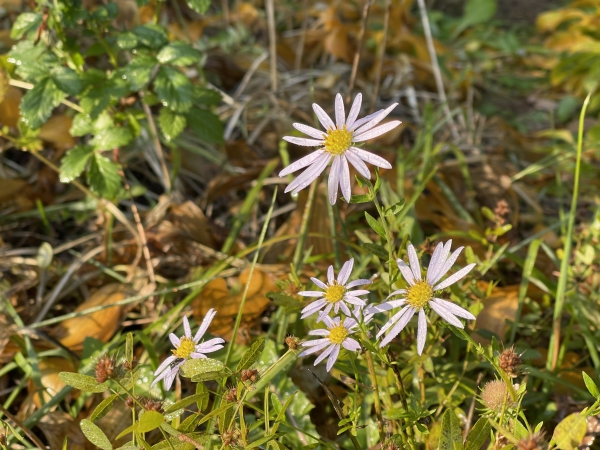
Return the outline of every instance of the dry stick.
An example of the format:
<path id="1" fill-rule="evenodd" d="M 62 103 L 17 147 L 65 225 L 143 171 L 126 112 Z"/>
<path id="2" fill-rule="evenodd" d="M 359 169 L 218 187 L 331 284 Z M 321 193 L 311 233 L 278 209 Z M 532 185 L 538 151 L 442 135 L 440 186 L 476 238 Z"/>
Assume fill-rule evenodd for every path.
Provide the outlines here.
<path id="1" fill-rule="evenodd" d="M 357 49 L 355 53 L 349 85 L 346 102 L 350 102 L 351 96 L 355 81 L 359 62 L 362 49 L 364 41 L 366 25 L 368 17 L 371 0 L 366 0 L 363 8 L 361 26 L 359 33 L 358 40 L 358 44 Z"/>
<path id="2" fill-rule="evenodd" d="M 243 92 L 247 86 L 249 82 L 261 63 L 266 60 L 269 55 L 269 52 L 265 51 L 257 58 L 254 61 L 244 76 L 238 87 L 233 95 L 233 99 L 237 100 Z"/>
<path id="3" fill-rule="evenodd" d="M 160 163 L 163 174 L 163 184 L 166 191 L 170 192 L 172 187 L 170 178 L 169 174 L 162 149 L 153 117 L 149 107 L 143 100 L 143 92 L 140 91 L 140 97 L 142 100 L 142 106 L 146 115 L 158 158 Z"/>
<path id="4" fill-rule="evenodd" d="M 298 41 L 296 49 L 296 56 L 294 66 L 294 70 L 300 70 L 302 60 L 305 43 L 307 29 L 308 23 L 308 0 L 303 0 L 302 4 L 303 18 L 301 31 L 300 38 Z"/>
<path id="5" fill-rule="evenodd" d="M 136 253 L 135 261 L 140 261 L 142 254 L 142 246 L 141 239 L 133 226 L 125 216 L 118 208 L 117 206 L 103 198 L 99 197 L 76 180 L 73 180 L 71 183 L 87 195 L 97 200 L 100 205 L 113 214 L 116 219 L 123 224 L 134 237 L 138 246 Z M 60 169 L 53 163 L 42 155 L 37 152 L 31 152 L 34 156 L 53 170 L 58 173 L 60 173 Z M 132 265 L 132 274 L 133 272 L 133 268 L 138 264 L 137 263 Z"/>
<path id="6" fill-rule="evenodd" d="M 11 420 L 14 422 L 17 427 L 21 429 L 34 444 L 38 446 L 39 449 L 43 449 L 47 448 L 39 439 L 38 437 L 13 415 L 8 411 L 0 404 L 0 410 L 4 414 Z"/>
<path id="7" fill-rule="evenodd" d="M 425 0 L 418 0 L 422 23 L 425 35 L 427 47 L 429 52 L 435 81 L 438 93 L 446 119 L 450 125 L 453 138 L 457 141 L 461 138 L 452 116 L 448 103 L 441 73 L 434 45 L 426 9 Z"/>
<path id="8" fill-rule="evenodd" d="M 268 25 L 269 42 L 270 54 L 270 68 L 271 88 L 273 92 L 277 92 L 277 69 L 276 64 L 277 60 L 276 47 L 275 19 L 274 14 L 274 5 L 273 0 L 266 0 L 266 4 Z"/>
<path id="9" fill-rule="evenodd" d="M 467 417 L 466 424 L 464 432 L 464 437 L 465 439 L 470 430 L 472 421 L 473 420 L 474 412 L 476 401 L 476 395 L 474 395 L 471 403 Z M 476 385 L 479 386 L 483 377 L 483 372 L 480 372 L 477 378 Z"/>
<path id="10" fill-rule="evenodd" d="M 375 77 L 374 90 L 370 108 L 370 113 L 374 112 L 381 80 L 381 76 L 387 41 L 387 35 L 389 24 L 389 20 L 391 4 L 391 0 L 386 0 L 386 6 L 384 14 L 383 33 L 382 39 L 380 47 L 380 52 L 377 63 Z"/>

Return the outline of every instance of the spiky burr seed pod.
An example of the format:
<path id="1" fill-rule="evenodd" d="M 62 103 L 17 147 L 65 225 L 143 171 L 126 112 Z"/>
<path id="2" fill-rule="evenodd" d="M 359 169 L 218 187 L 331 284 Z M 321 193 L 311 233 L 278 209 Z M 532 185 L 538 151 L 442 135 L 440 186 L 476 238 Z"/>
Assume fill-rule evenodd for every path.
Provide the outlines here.
<path id="1" fill-rule="evenodd" d="M 258 380 L 259 376 L 258 375 L 258 370 L 254 369 L 245 369 L 247 370 L 242 370 L 241 374 L 241 378 L 242 382 L 250 381 L 254 383 Z"/>
<path id="2" fill-rule="evenodd" d="M 517 446 L 517 450 L 548 450 L 548 445 L 544 439 L 544 432 L 536 432 L 538 433 L 533 433 L 518 442 Z"/>
<path id="3" fill-rule="evenodd" d="M 300 345 L 300 339 L 297 337 L 293 336 L 289 336 L 285 338 L 285 342 L 288 347 L 292 350 L 297 350 Z"/>
<path id="4" fill-rule="evenodd" d="M 106 354 L 99 358 L 96 364 L 95 369 L 96 380 L 100 383 L 104 383 L 106 381 L 115 377 L 117 370 L 116 358 L 115 358 Z"/>
<path id="5" fill-rule="evenodd" d="M 516 353 L 513 346 L 509 348 L 504 350 L 499 356 L 499 365 L 510 377 L 514 378 L 518 376 L 519 372 L 519 366 L 524 362 L 520 354 Z"/>
<path id="6" fill-rule="evenodd" d="M 142 404 L 145 410 L 150 411 L 156 411 L 160 413 L 164 412 L 163 411 L 163 402 L 150 398 L 145 397 L 142 403 Z"/>
<path id="7" fill-rule="evenodd" d="M 128 396 L 125 402 L 125 404 L 128 408 L 133 409 L 135 405 L 135 402 L 133 398 L 133 397 Z"/>
<path id="8" fill-rule="evenodd" d="M 481 399 L 484 405 L 489 409 L 495 412 L 500 412 L 505 404 L 507 408 L 514 405 L 510 398 L 506 384 L 501 380 L 494 380 L 486 383 L 481 393 Z"/>
<path id="9" fill-rule="evenodd" d="M 227 391 L 225 395 L 225 399 L 229 402 L 236 402 L 237 400 L 237 390 L 234 386 Z"/>

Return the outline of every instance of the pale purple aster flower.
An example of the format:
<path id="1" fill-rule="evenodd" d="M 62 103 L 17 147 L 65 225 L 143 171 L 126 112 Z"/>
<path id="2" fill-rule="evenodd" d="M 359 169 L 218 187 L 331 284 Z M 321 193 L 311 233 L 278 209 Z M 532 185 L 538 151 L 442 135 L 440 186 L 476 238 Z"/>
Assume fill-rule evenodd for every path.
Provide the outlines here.
<path id="1" fill-rule="evenodd" d="M 421 355 L 426 341 L 427 323 L 424 307 L 428 305 L 443 319 L 450 324 L 460 328 L 465 328 L 457 317 L 472 320 L 476 319 L 470 312 L 446 300 L 435 297 L 435 293 L 446 288 L 460 280 L 472 270 L 476 263 L 470 264 L 449 277 L 445 281 L 439 282 L 444 275 L 449 271 L 464 247 L 460 247 L 450 255 L 451 239 L 446 244 L 440 243 L 436 246 L 428 267 L 426 278 L 422 281 L 420 265 L 417 254 L 412 244 L 408 244 L 409 265 L 400 259 L 396 259 L 399 269 L 409 286 L 405 289 L 394 291 L 388 298 L 401 294 L 403 298 L 385 302 L 379 305 L 368 307 L 371 313 L 386 311 L 396 308 L 403 307 L 400 311 L 393 315 L 377 334 L 377 339 L 390 328 L 386 336 L 381 342 L 380 348 L 386 345 L 403 330 L 414 314 L 418 312 L 417 349 L 418 354 Z"/>
<path id="2" fill-rule="evenodd" d="M 302 346 L 309 347 L 298 355 L 302 357 L 324 349 L 323 353 L 314 361 L 315 366 L 328 357 L 326 369 L 329 372 L 338 358 L 341 347 L 344 347 L 346 350 L 355 352 L 360 350 L 360 344 L 355 340 L 348 336 L 356 332 L 357 322 L 351 318 L 345 318 L 342 324 L 340 317 L 331 318 L 326 316 L 322 319 L 329 329 L 319 329 L 310 331 L 308 335 L 323 336 L 323 338 L 309 341 L 302 343 Z"/>
<path id="3" fill-rule="evenodd" d="M 287 136 L 282 139 L 300 146 L 319 147 L 316 151 L 291 164 L 279 173 L 280 178 L 309 166 L 306 170 L 287 186 L 285 193 L 290 191 L 296 193 L 308 186 L 324 171 L 328 164 L 332 161 L 328 182 L 329 200 L 332 205 L 337 201 L 338 184 L 341 189 L 343 197 L 349 202 L 351 197 L 351 184 L 348 161 L 364 177 L 370 180 L 371 174 L 365 162 L 387 169 L 392 167 L 390 163 L 379 156 L 361 149 L 352 145 L 380 136 L 401 124 L 397 119 L 376 127 L 397 105 L 396 103 L 361 119 L 357 120 L 362 101 L 362 94 L 357 94 L 346 119 L 342 96 L 338 93 L 335 99 L 335 124 L 319 105 L 313 104 L 313 109 L 325 131 L 325 132 L 309 126 L 297 123 L 292 124 L 297 129 L 313 139 Z"/>
<path id="4" fill-rule="evenodd" d="M 169 390 L 178 373 L 181 366 L 189 359 L 200 359 L 207 358 L 206 353 L 210 353 L 223 348 L 224 339 L 218 338 L 214 338 L 205 342 L 199 343 L 207 330 L 216 313 L 215 309 L 210 309 L 204 318 L 197 332 L 193 338 L 187 317 L 183 316 L 184 336 L 178 338 L 175 334 L 170 333 L 169 338 L 175 348 L 172 352 L 174 355 L 167 357 L 154 373 L 156 377 L 151 386 L 157 384 L 160 380 L 164 380 L 164 389 Z"/>
<path id="5" fill-rule="evenodd" d="M 333 310 L 336 315 L 341 310 L 347 316 L 351 316 L 351 312 L 348 306 L 348 304 L 363 308 L 367 303 L 358 296 L 369 294 L 369 290 L 356 290 L 352 291 L 349 289 L 372 283 L 367 279 L 360 279 L 347 283 L 353 267 L 354 260 L 353 258 L 343 264 L 336 281 L 333 266 L 329 266 L 327 273 L 328 283 L 324 283 L 313 277 L 311 277 L 312 282 L 324 291 L 302 291 L 297 294 L 307 297 L 317 297 L 317 300 L 305 307 L 302 311 L 301 319 L 303 319 L 321 310 L 317 322 L 319 322 Z"/>

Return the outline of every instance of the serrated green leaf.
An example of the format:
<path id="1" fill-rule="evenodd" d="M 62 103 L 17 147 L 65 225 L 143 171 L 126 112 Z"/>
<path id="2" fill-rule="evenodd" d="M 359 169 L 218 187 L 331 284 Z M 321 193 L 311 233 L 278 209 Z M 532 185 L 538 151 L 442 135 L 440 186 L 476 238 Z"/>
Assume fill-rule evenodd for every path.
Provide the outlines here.
<path id="1" fill-rule="evenodd" d="M 162 107 L 160 111 L 158 121 L 166 140 L 170 141 L 176 138 L 185 128 L 187 121 L 185 116 L 177 113 L 166 107 Z"/>
<path id="2" fill-rule="evenodd" d="M 464 6 L 464 14 L 453 33 L 454 37 L 458 36 L 462 31 L 471 26 L 489 21 L 495 14 L 497 9 L 497 0 L 467 0 Z"/>
<path id="3" fill-rule="evenodd" d="M 114 401 L 118 398 L 119 394 L 114 394 L 110 396 L 102 400 L 102 401 L 94 410 L 91 415 L 90 420 L 93 422 L 105 416 L 109 412 L 112 407 Z"/>
<path id="4" fill-rule="evenodd" d="M 163 46 L 168 42 L 168 38 L 166 33 L 165 28 L 155 24 L 147 24 L 135 27 L 132 31 L 136 37 L 139 43 L 140 43 L 151 48 L 157 49 Z"/>
<path id="5" fill-rule="evenodd" d="M 115 104 L 129 92 L 129 84 L 127 80 L 122 78 L 116 71 L 107 77 L 106 74 L 95 69 L 88 69 L 82 76 L 82 80 L 84 87 L 84 93 L 81 97 L 80 105 L 86 113 L 90 115 L 93 121 L 111 104 Z"/>
<path id="6" fill-rule="evenodd" d="M 204 393 L 200 393 L 189 396 L 179 401 L 174 403 L 164 410 L 165 414 L 171 413 L 188 406 L 195 402 L 200 402 L 207 398 L 208 398 L 208 392 Z"/>
<path id="7" fill-rule="evenodd" d="M 195 85 L 194 90 L 195 103 L 200 105 L 209 106 L 216 106 L 221 103 L 222 97 L 220 93 L 212 89 L 206 88 L 199 85 Z"/>
<path id="8" fill-rule="evenodd" d="M 125 68 L 126 77 L 132 91 L 139 91 L 146 87 L 150 79 L 152 72 L 156 66 L 156 60 L 149 57 L 137 57 L 130 62 Z"/>
<path id="9" fill-rule="evenodd" d="M 381 237 L 385 240 L 387 241 L 388 239 L 384 228 L 382 224 L 376 219 L 367 212 L 365 212 L 365 217 L 370 227 Z"/>
<path id="10" fill-rule="evenodd" d="M 369 252 L 378 257 L 386 261 L 388 260 L 389 254 L 387 250 L 382 246 L 377 244 L 366 243 L 362 243 L 361 246 L 362 247 Z"/>
<path id="11" fill-rule="evenodd" d="M 81 81 L 79 75 L 73 70 L 67 67 L 58 66 L 60 67 L 53 68 L 50 72 L 51 77 L 58 89 L 70 95 L 77 95 L 81 91 L 82 87 Z"/>
<path id="12" fill-rule="evenodd" d="M 191 108 L 193 96 L 193 85 L 189 79 L 182 73 L 175 69 L 163 66 L 159 71 L 154 82 L 154 90 L 159 98 L 163 105 L 177 112 L 186 112 Z"/>
<path id="13" fill-rule="evenodd" d="M 264 349 L 265 345 L 265 338 L 260 338 L 253 343 L 250 347 L 244 354 L 238 364 L 236 368 L 236 372 L 240 372 L 251 367 L 261 355 Z"/>
<path id="14" fill-rule="evenodd" d="M 112 128 L 106 128 L 98 131 L 94 137 L 90 142 L 97 150 L 113 150 L 111 149 L 122 147 L 128 144 L 133 138 L 131 131 L 125 127 L 114 127 Z"/>
<path id="15" fill-rule="evenodd" d="M 181 367 L 182 372 L 183 376 L 187 378 L 191 378 L 197 375 L 202 374 L 209 372 L 217 372 L 221 370 L 225 367 L 222 362 L 214 359 L 208 358 L 204 358 L 202 359 L 190 359 L 184 363 Z"/>
<path id="16" fill-rule="evenodd" d="M 22 116 L 30 128 L 35 129 L 39 128 L 47 121 L 55 107 L 57 107 L 66 96 L 66 94 L 58 89 L 50 77 L 44 77 L 30 90 L 23 97 L 20 107 Z"/>
<path id="17" fill-rule="evenodd" d="M 195 63 L 199 61 L 201 56 L 199 52 L 190 45 L 181 41 L 174 41 L 161 49 L 157 56 L 157 60 L 162 64 L 172 64 L 178 66 L 187 66 Z"/>
<path id="18" fill-rule="evenodd" d="M 153 430 L 159 427 L 164 421 L 164 415 L 156 411 L 149 410 L 144 412 L 144 413 L 140 418 L 135 431 L 141 433 L 145 433 Z"/>
<path id="19" fill-rule="evenodd" d="M 129 31 L 117 34 L 116 42 L 118 47 L 125 50 L 133 49 L 137 46 L 138 42 L 137 36 L 133 33 Z"/>
<path id="20" fill-rule="evenodd" d="M 12 28 L 10 35 L 11 39 L 17 40 L 21 39 L 24 34 L 34 31 L 38 29 L 42 22 L 42 15 L 37 13 L 30 12 L 26 12 L 19 15 L 15 21 Z"/>
<path id="21" fill-rule="evenodd" d="M 14 64 L 18 67 L 18 72 L 20 75 L 20 69 L 38 61 L 46 51 L 45 46 L 35 46 L 33 42 L 28 40 L 24 40 L 19 42 L 13 46 L 8 56 L 7 61 Z M 46 68 L 46 74 L 49 69 Z"/>
<path id="22" fill-rule="evenodd" d="M 83 113 L 78 113 L 73 118 L 72 125 L 70 131 L 71 136 L 76 137 L 83 136 L 87 134 L 91 134 L 94 130 L 93 123 L 91 119 L 88 115 Z"/>
<path id="23" fill-rule="evenodd" d="M 187 0 L 187 3 L 191 9 L 201 14 L 205 14 L 208 9 L 210 6 L 210 0 Z"/>
<path id="24" fill-rule="evenodd" d="M 583 379 L 586 386 L 591 395 L 596 398 L 600 397 L 600 392 L 597 386 L 590 376 L 583 372 L 582 372 Z"/>
<path id="25" fill-rule="evenodd" d="M 442 418 L 442 423 L 441 427 L 439 445 L 438 450 L 454 450 L 463 448 L 462 433 L 460 427 L 460 422 L 454 411 L 449 409 L 444 414 Z"/>
<path id="26" fill-rule="evenodd" d="M 485 442 L 490 436 L 491 426 L 487 417 L 480 417 L 476 423 L 470 431 L 466 439 L 465 446 L 465 450 L 480 450 Z"/>
<path id="27" fill-rule="evenodd" d="M 81 429 L 83 433 L 90 442 L 100 448 L 104 450 L 112 450 L 112 446 L 108 438 L 100 428 L 88 419 L 83 419 L 80 424 Z"/>
<path id="28" fill-rule="evenodd" d="M 121 186 L 121 177 L 119 173 L 119 168 L 107 158 L 96 152 L 90 160 L 90 166 L 87 172 L 87 180 L 91 190 L 103 197 L 108 198 L 113 198 Z"/>
<path id="29" fill-rule="evenodd" d="M 190 128 L 197 136 L 206 141 L 212 143 L 222 143 L 224 130 L 222 122 L 220 121 L 218 117 L 209 111 L 199 108 L 192 108 L 186 115 L 187 121 Z"/>
<path id="30" fill-rule="evenodd" d="M 572 450 L 580 445 L 586 433 L 587 427 L 587 422 L 585 417 L 579 413 L 572 413 L 561 421 L 555 428 L 552 439 L 558 449 L 563 450 Z"/>
<path id="31" fill-rule="evenodd" d="M 104 383 L 98 383 L 96 379 L 90 376 L 82 374 L 71 372 L 59 372 L 59 379 L 68 385 L 74 388 L 87 392 L 98 393 L 106 391 L 109 387 Z"/>
<path id="32" fill-rule="evenodd" d="M 60 174 L 60 181 L 63 183 L 68 183 L 72 181 L 76 178 L 81 175 L 93 153 L 92 147 L 88 146 L 76 146 L 67 152 L 61 161 Z"/>

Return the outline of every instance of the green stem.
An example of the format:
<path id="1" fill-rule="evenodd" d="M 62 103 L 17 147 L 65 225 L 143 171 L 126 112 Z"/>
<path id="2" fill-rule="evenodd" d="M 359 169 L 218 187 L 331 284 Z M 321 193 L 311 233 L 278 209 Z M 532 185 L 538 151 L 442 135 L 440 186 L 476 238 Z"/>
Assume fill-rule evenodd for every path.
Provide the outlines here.
<path id="1" fill-rule="evenodd" d="M 383 208 L 380 204 L 377 198 L 377 194 L 371 186 L 369 189 L 372 194 L 374 203 L 381 219 L 381 221 L 385 231 L 388 245 L 388 264 L 389 286 L 390 292 L 392 291 L 393 267 L 394 258 L 393 257 L 393 237 L 390 229 L 386 220 Z"/>

